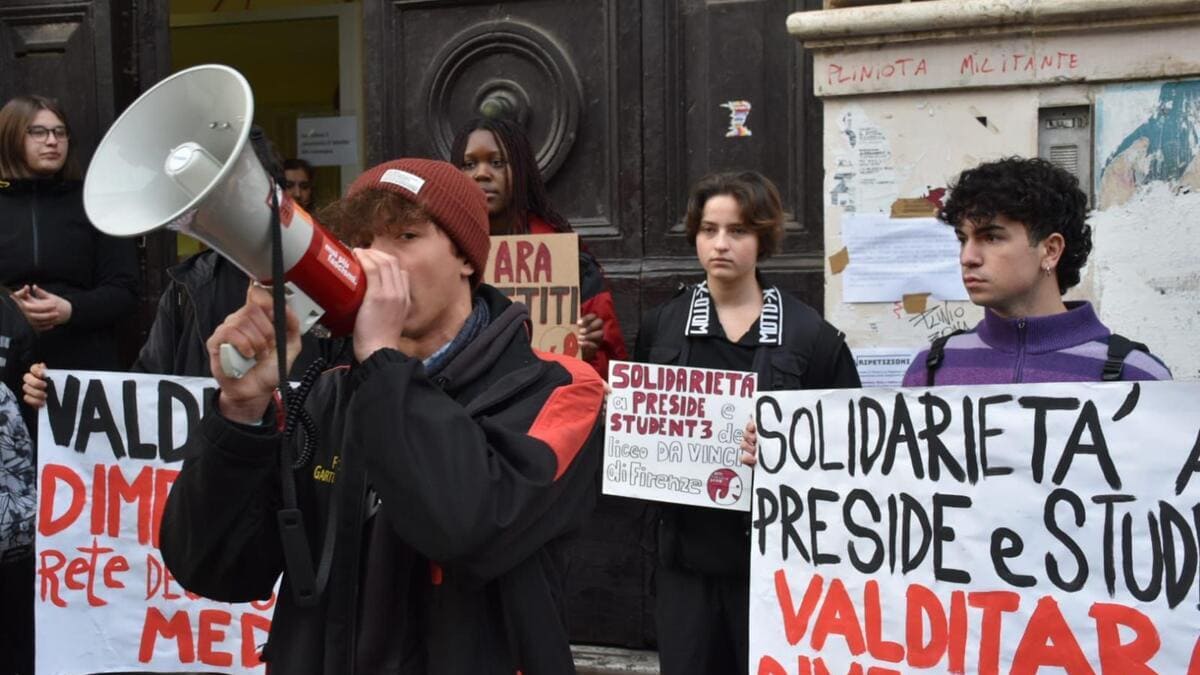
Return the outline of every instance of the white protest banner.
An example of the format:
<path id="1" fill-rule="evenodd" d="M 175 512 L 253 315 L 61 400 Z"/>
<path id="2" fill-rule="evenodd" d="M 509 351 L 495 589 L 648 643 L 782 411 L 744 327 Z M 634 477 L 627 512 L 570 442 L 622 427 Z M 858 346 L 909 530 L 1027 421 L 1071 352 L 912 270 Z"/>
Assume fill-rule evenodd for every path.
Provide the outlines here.
<path id="1" fill-rule="evenodd" d="M 133 671 L 262 673 L 256 646 L 266 641 L 274 599 L 251 605 L 234 605 L 207 601 L 184 592 L 163 564 L 157 539 L 167 494 L 181 467 L 181 449 L 203 413 L 204 390 L 216 387 L 211 379 L 74 371 L 48 371 L 51 387 L 48 403 L 39 416 L 38 454 L 39 498 L 36 544 L 36 672 L 40 675 L 70 675 L 102 672 Z"/>
<path id="2" fill-rule="evenodd" d="M 750 672 L 760 675 L 847 673 L 1196 673 L 1200 667 L 1197 569 L 1200 484 L 1199 383 L 1046 384 L 764 393 L 755 401 L 759 444 L 751 535 Z"/>
<path id="3" fill-rule="evenodd" d="M 487 268 L 483 280 L 507 295 L 515 302 L 522 302 L 528 307 L 533 327 L 532 346 L 541 351 L 578 356 L 580 351 L 575 330 L 581 304 L 578 235 L 571 233 L 560 234 L 492 236 Z"/>
<path id="4" fill-rule="evenodd" d="M 715 508 L 750 511 L 752 470 L 739 461 L 744 427 L 751 417 L 755 387 L 754 373 L 612 361 L 610 367 L 602 490 L 605 494 Z"/>

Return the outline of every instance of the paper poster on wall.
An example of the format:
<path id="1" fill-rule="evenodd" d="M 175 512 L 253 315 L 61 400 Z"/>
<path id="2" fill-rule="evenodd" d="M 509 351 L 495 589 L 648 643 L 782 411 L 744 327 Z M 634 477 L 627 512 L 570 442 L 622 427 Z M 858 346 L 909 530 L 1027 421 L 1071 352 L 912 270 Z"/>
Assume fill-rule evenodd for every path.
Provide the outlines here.
<path id="1" fill-rule="evenodd" d="M 357 165 L 359 159 L 358 125 L 356 116 L 337 116 L 335 117 L 310 117 L 297 119 L 297 156 L 315 166 Z"/>
<path id="2" fill-rule="evenodd" d="M 870 348 L 863 347 L 851 349 L 863 388 L 878 387 L 900 386 L 909 366 L 918 350 L 909 348 Z"/>
<path id="3" fill-rule="evenodd" d="M 52 386 L 49 403 L 39 414 L 38 457 L 38 511 L 36 541 L 36 673 L 66 675 L 123 671 L 262 673 L 257 647 L 267 640 L 274 600 L 242 605 L 213 602 L 186 593 L 166 568 L 158 548 L 160 524 L 168 493 L 181 467 L 183 445 L 201 417 L 205 390 L 216 388 L 211 379 L 74 371 L 48 371 Z"/>
<path id="4" fill-rule="evenodd" d="M 740 463 L 740 447 L 745 425 L 751 419 L 755 382 L 754 373 L 611 361 L 609 383 L 612 391 L 608 397 L 602 490 L 606 494 L 706 507 L 750 511 L 751 468 Z"/>
<path id="5" fill-rule="evenodd" d="M 751 538 L 750 672 L 760 675 L 829 672 L 1037 673 L 1187 673 L 1200 668 L 1197 506 L 1200 501 L 1200 421 L 1194 414 L 1200 383 L 1044 384 L 763 393 L 755 402 L 760 454 L 755 477 Z"/>
<path id="6" fill-rule="evenodd" d="M 515 302 L 522 302 L 528 307 L 533 327 L 532 343 L 535 349 L 577 357 L 580 353 L 576 329 L 581 307 L 578 234 L 571 233 L 561 234 L 493 236 L 484 281 L 506 294 Z"/>
<path id="7" fill-rule="evenodd" d="M 884 130 L 872 121 L 860 107 L 850 107 L 838 118 L 839 144 L 834 150 L 834 166 L 830 172 L 829 205 L 840 207 L 846 212 L 872 213 L 886 211 L 897 196 L 897 178 L 889 141 Z"/>
<path id="8" fill-rule="evenodd" d="M 842 239 L 849 252 L 849 263 L 841 275 L 843 287 L 843 301 L 848 303 L 889 302 L 900 300 L 907 294 L 928 293 L 941 300 L 967 300 L 968 296 L 962 282 L 959 260 L 959 245 L 952 228 L 933 218 L 891 218 L 887 214 L 843 214 L 841 221 Z"/>

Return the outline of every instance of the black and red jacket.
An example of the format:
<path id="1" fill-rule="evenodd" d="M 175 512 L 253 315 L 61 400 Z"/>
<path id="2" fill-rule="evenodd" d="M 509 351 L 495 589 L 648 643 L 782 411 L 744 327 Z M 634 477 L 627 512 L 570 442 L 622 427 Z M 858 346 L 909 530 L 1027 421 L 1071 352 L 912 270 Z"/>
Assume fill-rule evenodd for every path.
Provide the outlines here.
<path id="1" fill-rule="evenodd" d="M 599 417 L 605 387 L 589 366 L 573 358 L 535 353 L 529 346 L 526 310 L 486 285 L 476 292 L 489 304 L 492 318 L 486 329 L 431 380 L 419 361 L 393 350 L 380 350 L 362 363 L 322 375 L 306 404 L 321 429 L 314 458 L 294 473 L 314 561 L 327 535 L 328 512 L 336 502 L 336 536 L 329 584 L 316 607 L 297 606 L 285 573 L 265 654 L 270 673 L 300 674 L 402 673 L 538 675 L 574 672 L 562 607 L 562 538 L 589 516 L 596 498 L 601 436 Z M 281 499 L 275 428 L 235 424 L 219 416 L 213 408 L 188 443 L 188 457 L 168 500 L 161 532 L 161 549 L 170 571 L 187 589 L 213 599 L 238 602 L 268 597 L 285 564 L 275 518 Z"/>

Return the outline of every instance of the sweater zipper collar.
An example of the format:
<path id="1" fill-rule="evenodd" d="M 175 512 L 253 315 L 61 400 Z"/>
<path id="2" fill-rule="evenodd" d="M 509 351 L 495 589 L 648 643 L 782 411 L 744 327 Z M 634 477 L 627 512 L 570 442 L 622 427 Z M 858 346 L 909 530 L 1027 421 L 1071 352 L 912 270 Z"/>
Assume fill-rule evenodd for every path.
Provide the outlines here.
<path id="1" fill-rule="evenodd" d="M 1017 323 L 1018 340 L 1017 349 L 1017 356 L 1013 383 L 1018 383 L 1022 382 L 1023 370 L 1023 363 L 1025 358 L 1027 345 L 1027 320 L 1024 318 L 1020 318 Z"/>

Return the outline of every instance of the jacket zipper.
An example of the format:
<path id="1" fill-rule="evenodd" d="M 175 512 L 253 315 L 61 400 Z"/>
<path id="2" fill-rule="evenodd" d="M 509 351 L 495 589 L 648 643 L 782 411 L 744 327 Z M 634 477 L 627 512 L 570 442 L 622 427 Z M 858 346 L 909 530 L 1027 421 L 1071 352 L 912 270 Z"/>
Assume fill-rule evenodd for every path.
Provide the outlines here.
<path id="1" fill-rule="evenodd" d="M 39 260 L 38 220 L 37 215 L 37 194 L 34 190 L 31 201 L 31 221 L 33 252 L 33 267 L 35 270 L 40 267 Z"/>
<path id="2" fill-rule="evenodd" d="M 203 353 L 207 352 L 207 348 L 205 335 L 210 335 L 215 329 L 208 331 L 208 327 L 200 325 L 201 323 L 198 307 L 189 287 L 184 283 L 175 277 L 169 270 L 166 275 L 182 290 L 182 295 L 186 301 L 192 308 L 195 319 L 194 323 L 195 337 L 199 342 Z M 180 303 L 176 303 L 175 307 L 177 323 L 182 314 L 183 307 Z"/>
<path id="3" fill-rule="evenodd" d="M 1023 370 L 1023 364 L 1026 347 L 1026 320 L 1022 318 L 1018 322 L 1018 352 L 1015 375 L 1013 382 L 1018 383 L 1022 382 Z"/>

